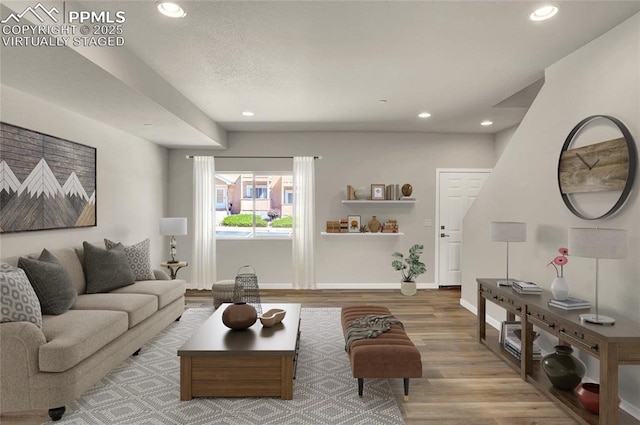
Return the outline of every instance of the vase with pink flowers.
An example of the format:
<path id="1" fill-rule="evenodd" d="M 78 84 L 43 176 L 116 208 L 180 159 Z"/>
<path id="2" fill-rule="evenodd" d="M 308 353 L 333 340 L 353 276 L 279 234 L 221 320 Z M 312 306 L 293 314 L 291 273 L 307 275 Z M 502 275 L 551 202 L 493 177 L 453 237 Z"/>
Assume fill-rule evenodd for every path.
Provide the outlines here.
<path id="1" fill-rule="evenodd" d="M 560 255 L 556 256 L 548 265 L 552 265 L 556 271 L 556 276 L 551 285 L 551 291 L 554 299 L 559 300 L 564 300 L 568 298 L 569 292 L 569 287 L 565 279 L 563 267 L 568 263 L 568 249 L 561 246 L 558 250 Z"/>

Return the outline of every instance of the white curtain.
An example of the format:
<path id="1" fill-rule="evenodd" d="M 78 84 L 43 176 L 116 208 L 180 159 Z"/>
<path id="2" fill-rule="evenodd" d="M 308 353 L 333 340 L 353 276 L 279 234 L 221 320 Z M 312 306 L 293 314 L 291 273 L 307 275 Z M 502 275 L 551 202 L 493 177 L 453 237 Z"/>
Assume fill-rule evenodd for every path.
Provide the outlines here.
<path id="1" fill-rule="evenodd" d="M 189 288 L 194 289 L 211 289 L 213 284 L 216 280 L 216 249 L 215 228 L 216 224 L 215 215 L 215 168 L 214 157 L 209 156 L 193 157 L 193 185 L 194 191 L 193 196 L 194 226 L 192 262 L 189 267 L 192 267 L 191 280 Z"/>
<path id="2" fill-rule="evenodd" d="M 293 289 L 315 289 L 314 246 L 315 218 L 315 201 L 314 157 L 293 157 L 293 185 L 294 189 L 293 218 Z"/>

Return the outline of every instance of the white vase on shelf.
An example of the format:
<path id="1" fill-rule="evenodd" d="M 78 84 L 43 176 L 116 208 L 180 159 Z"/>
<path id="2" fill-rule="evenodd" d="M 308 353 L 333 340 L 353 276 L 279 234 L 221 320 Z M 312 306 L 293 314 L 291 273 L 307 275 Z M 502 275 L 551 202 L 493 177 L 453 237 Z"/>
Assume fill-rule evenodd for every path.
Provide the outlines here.
<path id="1" fill-rule="evenodd" d="M 564 277 L 562 276 L 557 276 L 552 283 L 550 288 L 554 299 L 559 300 L 567 300 L 569 293 L 569 287 Z"/>

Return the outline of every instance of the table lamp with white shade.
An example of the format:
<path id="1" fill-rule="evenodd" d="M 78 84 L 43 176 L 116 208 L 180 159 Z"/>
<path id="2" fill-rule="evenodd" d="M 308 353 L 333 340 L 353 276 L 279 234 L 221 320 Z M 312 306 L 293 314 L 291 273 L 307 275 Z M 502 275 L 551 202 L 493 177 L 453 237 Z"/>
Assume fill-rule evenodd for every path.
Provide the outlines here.
<path id="1" fill-rule="evenodd" d="M 598 307 L 599 259 L 620 259 L 625 258 L 627 254 L 628 242 L 627 231 L 622 229 L 592 228 L 570 228 L 568 235 L 568 247 L 569 253 L 573 256 L 596 259 L 595 276 L 595 314 L 581 314 L 580 318 L 582 322 L 604 325 L 612 325 L 616 322 L 613 318 L 599 314 Z"/>
<path id="2" fill-rule="evenodd" d="M 506 265 L 506 280 L 499 280 L 497 285 L 506 286 L 510 286 L 513 284 L 514 280 L 509 279 L 509 242 L 526 242 L 526 223 L 518 222 L 491 222 L 490 229 L 490 236 L 492 241 L 507 242 Z"/>
<path id="3" fill-rule="evenodd" d="M 171 236 L 170 247 L 170 252 L 171 260 L 167 263 L 172 264 L 179 263 L 175 258 L 177 252 L 177 242 L 175 236 L 187 235 L 187 218 L 183 217 L 166 217 L 160 219 L 160 234 L 164 236 Z"/>

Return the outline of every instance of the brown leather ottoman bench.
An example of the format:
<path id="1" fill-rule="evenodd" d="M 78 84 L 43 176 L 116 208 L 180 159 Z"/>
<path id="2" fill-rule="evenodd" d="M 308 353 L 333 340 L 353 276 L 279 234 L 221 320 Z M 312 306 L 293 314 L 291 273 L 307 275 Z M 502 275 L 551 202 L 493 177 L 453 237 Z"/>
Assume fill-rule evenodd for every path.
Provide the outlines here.
<path id="1" fill-rule="evenodd" d="M 390 311 L 384 306 L 368 305 L 343 306 L 341 313 L 341 321 L 351 365 L 353 376 L 358 379 L 358 395 L 363 396 L 364 378 L 404 378 L 404 398 L 408 401 L 409 393 L 409 378 L 422 378 L 422 363 L 420 353 L 405 332 L 401 324 L 391 324 L 390 329 L 373 338 L 353 339 L 348 339 L 348 326 L 353 322 L 366 316 L 373 315 L 382 317 L 391 315 Z M 394 317 L 389 322 L 395 322 Z"/>

